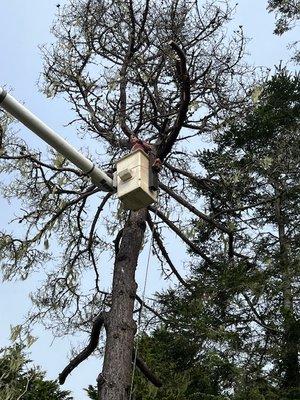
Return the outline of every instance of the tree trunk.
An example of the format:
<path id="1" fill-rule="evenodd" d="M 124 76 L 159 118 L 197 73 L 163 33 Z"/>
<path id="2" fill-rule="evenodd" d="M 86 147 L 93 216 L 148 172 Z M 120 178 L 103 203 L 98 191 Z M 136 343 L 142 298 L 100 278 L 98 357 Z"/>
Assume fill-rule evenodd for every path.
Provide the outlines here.
<path id="1" fill-rule="evenodd" d="M 275 213 L 278 226 L 278 231 L 280 251 L 280 262 L 282 273 L 282 285 L 283 289 L 282 293 L 283 297 L 283 327 L 282 356 L 282 364 L 283 378 L 282 385 L 283 389 L 288 390 L 300 388 L 300 370 L 298 353 L 299 355 L 299 336 L 298 325 L 295 317 L 293 303 L 293 297 L 291 288 L 292 276 L 292 272 L 290 271 L 289 244 L 285 231 L 285 217 L 282 204 L 282 192 L 277 191 L 278 198 L 275 204 Z"/>
<path id="2" fill-rule="evenodd" d="M 285 390 L 299 389 L 300 387 L 299 359 L 298 355 L 299 351 L 299 325 L 292 314 L 285 317 L 284 326 L 283 349 L 282 361 L 284 374 L 282 386 Z"/>
<path id="3" fill-rule="evenodd" d="M 131 383 L 132 369 L 132 358 L 136 325 L 133 319 L 133 310 L 137 287 L 135 280 L 135 274 L 138 258 L 142 244 L 145 229 L 146 209 L 143 209 L 136 212 L 131 212 L 130 216 L 125 225 L 122 236 L 120 247 L 115 260 L 112 293 L 112 306 L 107 316 L 105 325 L 106 329 L 106 342 L 103 369 L 99 384 L 99 399 L 104 400 L 128 400 Z"/>

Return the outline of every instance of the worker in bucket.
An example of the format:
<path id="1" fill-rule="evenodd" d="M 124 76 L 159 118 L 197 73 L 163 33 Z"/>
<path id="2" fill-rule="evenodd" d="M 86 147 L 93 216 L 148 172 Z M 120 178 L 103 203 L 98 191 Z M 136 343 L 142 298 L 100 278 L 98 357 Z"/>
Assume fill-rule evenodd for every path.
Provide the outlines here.
<path id="1" fill-rule="evenodd" d="M 137 137 L 136 136 L 132 136 L 130 137 L 130 141 L 131 147 L 132 145 L 131 152 L 132 152 L 139 149 L 143 150 L 149 157 L 149 167 L 150 171 L 149 176 L 149 189 L 152 191 L 157 191 L 158 189 L 158 175 L 161 170 L 162 166 L 162 163 L 160 159 L 156 157 L 153 150 L 153 146 L 147 142 L 143 141 Z"/>

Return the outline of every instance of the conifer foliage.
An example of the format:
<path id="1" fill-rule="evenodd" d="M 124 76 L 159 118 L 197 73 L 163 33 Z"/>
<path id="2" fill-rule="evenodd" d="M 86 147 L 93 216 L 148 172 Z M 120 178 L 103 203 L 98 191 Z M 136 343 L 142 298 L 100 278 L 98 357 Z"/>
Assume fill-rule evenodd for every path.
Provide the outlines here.
<path id="1" fill-rule="evenodd" d="M 54 381 L 46 380 L 45 375 L 39 368 L 32 366 L 31 361 L 26 357 L 24 345 L 15 344 L 10 347 L 4 348 L 0 350 L 0 398 L 4 400 L 15 400 L 19 399 L 26 400 L 72 400 L 72 398 L 69 391 L 61 390 L 58 383 Z"/>
<path id="2" fill-rule="evenodd" d="M 275 12 L 277 17 L 275 33 L 279 35 L 283 34 L 285 32 L 290 29 L 296 24 L 300 17 L 300 6 L 298 0 L 268 0 L 268 10 Z"/>
<path id="3" fill-rule="evenodd" d="M 144 336 L 142 340 L 145 357 L 161 376 L 167 376 L 167 386 L 153 394 L 142 379 L 137 385 L 140 400 L 148 392 L 149 399 L 229 399 L 276 400 L 300 398 L 299 348 L 300 344 L 299 272 L 300 258 L 300 211 L 299 207 L 300 187 L 299 129 L 300 113 L 300 75 L 288 73 L 285 69 L 279 68 L 276 73 L 259 88 L 254 88 L 255 98 L 252 111 L 242 118 L 230 123 L 228 127 L 216 136 L 216 144 L 213 150 L 199 152 L 199 161 L 210 185 L 204 187 L 193 180 L 201 196 L 206 196 L 206 207 L 211 217 L 233 229 L 233 256 L 231 261 L 225 261 L 229 242 L 216 237 L 209 224 L 196 221 L 194 241 L 203 247 L 215 262 L 210 266 L 193 262 L 193 272 L 185 288 L 171 289 L 159 296 L 160 314 L 163 318 L 159 327 L 149 336 Z"/>

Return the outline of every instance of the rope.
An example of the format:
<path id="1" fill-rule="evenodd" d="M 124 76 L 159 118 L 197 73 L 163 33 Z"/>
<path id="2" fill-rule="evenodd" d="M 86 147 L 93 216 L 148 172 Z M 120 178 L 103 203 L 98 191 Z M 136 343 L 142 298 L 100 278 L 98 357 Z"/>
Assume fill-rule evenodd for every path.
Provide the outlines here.
<path id="1" fill-rule="evenodd" d="M 133 364 L 132 376 L 131 383 L 129 400 L 132 400 L 133 390 L 134 380 L 136 368 L 137 358 L 139 343 L 139 335 L 141 326 L 143 309 L 144 307 L 146 290 L 149 272 L 150 261 L 152 252 L 151 252 L 154 240 L 154 232 L 158 209 L 158 202 L 157 202 L 155 215 L 154 217 L 153 226 L 149 248 L 147 259 L 146 269 L 142 295 L 141 300 L 142 298 L 142 302 L 139 315 L 137 329 L 137 341 L 135 349 Z M 158 195 L 159 197 L 159 192 Z"/>

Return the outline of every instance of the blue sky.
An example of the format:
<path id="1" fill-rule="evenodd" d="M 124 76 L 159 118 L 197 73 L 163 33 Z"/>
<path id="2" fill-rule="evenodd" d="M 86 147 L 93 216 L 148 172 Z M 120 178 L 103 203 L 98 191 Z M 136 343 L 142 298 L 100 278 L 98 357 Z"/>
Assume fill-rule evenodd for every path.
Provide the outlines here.
<path id="1" fill-rule="evenodd" d="M 1 0 L 0 49 L 0 84 L 12 90 L 15 97 L 22 101 L 43 120 L 65 137 L 72 138 L 71 128 L 63 127 L 71 118 L 71 113 L 66 102 L 60 99 L 50 100 L 45 98 L 39 91 L 37 85 L 42 67 L 41 53 L 38 46 L 51 41 L 50 27 L 55 15 L 57 1 L 51 0 Z M 287 49 L 288 43 L 297 40 L 300 33 L 294 30 L 281 37 L 273 36 L 274 22 L 274 16 L 266 13 L 266 0 L 240 0 L 235 18 L 232 22 L 233 26 L 243 25 L 246 36 L 252 39 L 248 46 L 248 61 L 252 64 L 258 66 L 266 66 L 271 68 L 281 60 L 285 62 L 290 58 L 290 53 Z M 3 283 L 1 287 L 0 298 L 0 347 L 7 344 L 9 333 L 9 326 L 20 323 L 29 306 L 28 293 L 39 284 L 36 277 L 25 282 Z M 54 379 L 59 371 L 65 366 L 71 348 L 70 344 L 76 346 L 81 340 L 81 336 L 69 338 L 53 340 L 50 332 L 40 327 L 36 331 L 39 339 L 32 349 L 32 358 L 46 370 L 49 378 Z M 75 371 L 64 387 L 72 390 L 76 399 L 84 398 L 82 388 L 93 382 L 100 370 L 100 365 L 98 360 L 93 359 L 86 362 Z M 9 217 L 17 212 L 15 204 L 10 205 L 0 198 L 0 229 L 5 228 Z M 20 135 L 31 143 L 39 143 L 29 132 L 18 125 Z M 153 289 L 160 276 L 158 272 L 150 279 L 149 292 Z"/>

